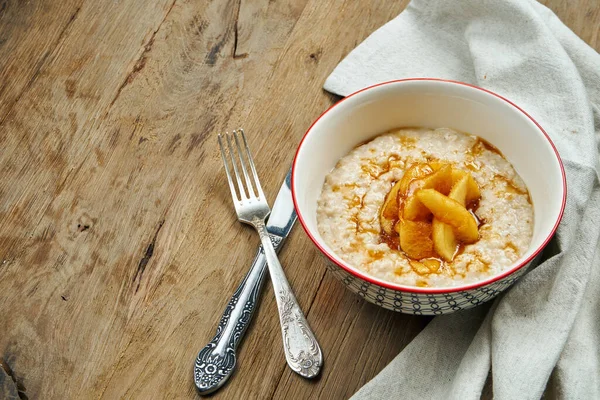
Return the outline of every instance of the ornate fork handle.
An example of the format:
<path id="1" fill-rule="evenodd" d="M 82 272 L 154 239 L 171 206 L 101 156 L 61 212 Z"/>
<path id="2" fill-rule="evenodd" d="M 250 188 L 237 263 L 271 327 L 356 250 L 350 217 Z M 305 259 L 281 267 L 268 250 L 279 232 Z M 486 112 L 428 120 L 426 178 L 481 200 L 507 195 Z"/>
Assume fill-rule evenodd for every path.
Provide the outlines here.
<path id="1" fill-rule="evenodd" d="M 264 222 L 259 219 L 254 219 L 253 224 L 260 236 L 264 248 L 270 275 L 276 297 L 281 325 L 286 360 L 291 369 L 306 378 L 313 378 L 319 374 L 323 360 L 321 349 L 296 299 L 280 264 L 274 248 L 269 244 L 269 237 Z"/>
<path id="2" fill-rule="evenodd" d="M 218 135 L 218 141 L 231 194 L 238 220 L 243 223 L 252 225 L 259 233 L 276 297 L 281 325 L 286 359 L 289 366 L 303 377 L 310 378 L 318 375 L 322 362 L 322 352 L 298 304 L 288 283 L 265 225 L 265 220 L 268 216 L 271 225 L 271 210 L 264 194 L 243 129 L 233 131 L 231 135 L 227 133 Z M 209 356 L 200 352 L 197 363 L 198 370 L 219 373 L 218 368 Z M 228 354 L 231 361 L 226 367 L 235 362 L 234 351 L 225 349 L 220 345 L 211 352 L 221 355 Z M 286 218 L 289 224 L 290 216 L 294 218 L 293 213 Z M 232 343 L 235 345 L 235 335 Z M 282 186 L 282 190 L 288 190 Z"/>
<path id="3" fill-rule="evenodd" d="M 256 255 L 251 268 L 232 296 L 224 311 L 213 339 L 198 353 L 194 367 L 194 380 L 200 394 L 209 394 L 221 387 L 227 380 L 233 371 L 236 363 L 236 350 L 252 318 L 258 297 L 262 287 L 266 270 L 266 259 L 262 245 Z M 278 252 L 283 240 L 281 236 L 269 234 L 273 248 Z"/>

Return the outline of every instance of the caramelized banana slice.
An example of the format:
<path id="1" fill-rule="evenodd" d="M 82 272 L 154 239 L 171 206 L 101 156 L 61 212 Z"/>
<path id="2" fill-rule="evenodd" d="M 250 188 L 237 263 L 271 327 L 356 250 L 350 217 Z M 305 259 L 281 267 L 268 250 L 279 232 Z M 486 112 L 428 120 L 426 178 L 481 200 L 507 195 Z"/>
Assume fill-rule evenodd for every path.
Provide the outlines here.
<path id="1" fill-rule="evenodd" d="M 445 261 L 452 261 L 458 248 L 458 243 L 451 225 L 446 224 L 434 217 L 432 224 L 432 236 L 435 250 Z M 448 197 L 465 206 L 468 187 L 468 179 L 470 175 L 464 174 L 461 179 L 456 182 L 452 188 Z"/>
<path id="2" fill-rule="evenodd" d="M 428 163 L 434 171 L 436 171 L 438 170 L 446 164 L 438 161 L 430 161 Z"/>
<path id="3" fill-rule="evenodd" d="M 444 164 L 436 171 L 420 179 L 414 181 L 410 188 L 413 192 L 418 189 L 434 189 L 443 194 L 447 196 L 450 191 L 452 186 L 452 168 L 449 164 Z"/>
<path id="4" fill-rule="evenodd" d="M 404 219 L 413 221 L 420 220 L 426 220 L 431 214 L 428 208 L 424 206 L 414 193 L 405 200 L 402 215 Z"/>
<path id="5" fill-rule="evenodd" d="M 468 190 L 468 183 L 470 175 L 466 173 L 452 188 L 448 197 L 458 202 L 465 208 L 467 203 L 466 201 Z"/>
<path id="6" fill-rule="evenodd" d="M 401 181 L 398 181 L 392 188 L 386 197 L 380 213 L 380 223 L 383 230 L 386 234 L 391 235 L 394 229 L 394 224 L 398 217 L 399 210 L 398 209 L 398 193 L 401 186 Z"/>
<path id="7" fill-rule="evenodd" d="M 460 169 L 453 168 L 452 171 L 452 184 L 453 186 L 461 179 L 468 173 Z"/>
<path id="8" fill-rule="evenodd" d="M 434 249 L 438 255 L 446 261 L 452 261 L 458 248 L 458 244 L 452 226 L 442 222 L 436 218 L 434 218 L 432 224 L 432 238 L 434 246 Z"/>
<path id="9" fill-rule="evenodd" d="M 474 179 L 469 173 L 462 170 L 452 168 L 452 183 L 453 187 L 462 179 L 466 176 L 467 178 L 467 187 L 465 201 L 465 205 L 467 205 L 474 201 L 479 199 L 481 196 L 480 190 L 478 185 Z"/>
<path id="10" fill-rule="evenodd" d="M 415 180 L 410 186 L 410 191 L 414 191 L 417 189 L 434 189 L 443 194 L 447 194 L 450 192 L 452 179 L 452 169 L 450 165 L 445 164 L 437 171 L 423 178 Z M 418 197 L 413 194 L 406 199 L 404 206 L 403 217 L 406 219 L 414 221 L 427 219 L 431 214 L 430 210 L 422 204 Z"/>
<path id="11" fill-rule="evenodd" d="M 423 177 L 433 173 L 435 171 L 427 164 L 415 164 L 408 169 L 404 174 L 400 182 L 400 188 L 399 193 L 402 195 L 406 195 L 408 191 L 410 184 L 415 180 Z"/>
<path id="12" fill-rule="evenodd" d="M 481 198 L 481 194 L 479 186 L 474 179 L 470 174 L 467 174 L 467 185 L 466 200 L 465 204 L 468 205 L 474 201 L 478 200 Z"/>
<path id="13" fill-rule="evenodd" d="M 380 223 L 383 230 L 386 234 L 391 235 L 394 230 L 394 223 L 399 219 L 399 201 L 398 197 L 401 195 L 404 196 L 409 188 L 410 183 L 416 179 L 421 178 L 433 172 L 432 168 L 427 164 L 415 164 L 405 172 L 401 180 L 394 185 L 386 197 L 380 213 Z"/>
<path id="14" fill-rule="evenodd" d="M 401 220 L 398 220 L 398 221 L 394 227 L 394 229 L 398 236 L 400 236 L 401 230 Z"/>
<path id="15" fill-rule="evenodd" d="M 452 226 L 440 221 L 435 217 L 432 223 L 432 236 L 434 244 L 434 248 L 439 255 L 447 261 L 452 261 L 458 248 L 458 243 Z M 459 203 L 464 207 L 470 202 L 480 198 L 479 188 L 470 174 L 458 170 L 453 170 L 453 180 L 456 175 L 460 175 L 460 177 L 454 184 L 448 197 L 453 200 Z M 455 171 L 462 172 L 459 174 L 455 174 Z"/>
<path id="16" fill-rule="evenodd" d="M 472 243 L 478 240 L 479 236 L 477 224 L 475 219 L 464 206 L 455 200 L 449 198 L 434 189 L 422 189 L 415 193 L 418 199 L 422 202 L 424 206 L 428 208 L 438 220 L 452 226 L 458 239 L 466 243 Z"/>
<path id="17" fill-rule="evenodd" d="M 426 222 L 402 220 L 400 222 L 400 248 L 410 257 L 417 260 L 435 256 L 433 249 L 433 242 L 431 238 L 431 224 Z"/>

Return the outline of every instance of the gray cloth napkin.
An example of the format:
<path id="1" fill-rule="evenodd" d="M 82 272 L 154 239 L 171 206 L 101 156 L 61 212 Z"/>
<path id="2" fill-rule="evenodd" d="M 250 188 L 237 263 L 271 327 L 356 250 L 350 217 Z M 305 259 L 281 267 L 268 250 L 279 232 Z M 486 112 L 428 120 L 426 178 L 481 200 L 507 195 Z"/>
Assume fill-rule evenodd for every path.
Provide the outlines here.
<path id="1" fill-rule="evenodd" d="M 354 399 L 378 398 L 403 399 L 478 399 L 489 375 L 492 379 L 493 396 L 498 399 L 535 399 L 543 396 L 573 399 L 600 399 L 600 193 L 598 160 L 600 132 L 600 55 L 584 43 L 547 8 L 532 0 L 489 1 L 471 0 L 453 1 L 413 0 L 404 12 L 371 35 L 340 63 L 325 83 L 325 89 L 342 96 L 379 82 L 410 77 L 434 77 L 458 80 L 484 87 L 510 99 L 531 114 L 544 128 L 557 146 L 566 168 L 568 196 L 564 218 L 541 263 L 492 304 L 434 319 L 382 372 L 355 394 Z"/>

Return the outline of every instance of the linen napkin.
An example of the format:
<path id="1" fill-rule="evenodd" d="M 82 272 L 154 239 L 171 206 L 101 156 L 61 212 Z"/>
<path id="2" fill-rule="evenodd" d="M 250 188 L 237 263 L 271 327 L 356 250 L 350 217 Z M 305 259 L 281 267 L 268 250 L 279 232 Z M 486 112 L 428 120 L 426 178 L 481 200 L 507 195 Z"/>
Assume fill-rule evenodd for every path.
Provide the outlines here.
<path id="1" fill-rule="evenodd" d="M 573 399 L 600 399 L 600 191 L 598 162 L 600 131 L 600 55 L 582 41 L 547 8 L 532 0 L 483 1 L 479 0 L 413 0 L 399 16 L 376 31 L 346 57 L 327 79 L 324 89 L 343 96 L 378 82 L 411 77 L 435 77 L 463 81 L 489 89 L 511 100 L 523 108 L 543 126 L 556 145 L 566 168 L 568 196 L 564 218 L 551 245 L 546 250 L 541 263 L 492 304 L 434 319 L 382 372 L 355 394 L 354 399 L 378 398 L 393 399 L 478 399 L 490 378 L 494 399 L 534 399 L 543 396 Z"/>

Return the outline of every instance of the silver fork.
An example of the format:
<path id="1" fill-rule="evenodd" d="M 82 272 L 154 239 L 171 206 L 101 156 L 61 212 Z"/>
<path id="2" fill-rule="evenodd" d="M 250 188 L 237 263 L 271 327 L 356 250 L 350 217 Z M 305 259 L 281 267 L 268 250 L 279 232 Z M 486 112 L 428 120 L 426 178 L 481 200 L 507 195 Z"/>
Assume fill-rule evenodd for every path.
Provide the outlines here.
<path id="1" fill-rule="evenodd" d="M 306 378 L 313 378 L 319 374 L 322 364 L 322 351 L 297 302 L 279 261 L 264 222 L 271 211 L 261 187 L 250 150 L 243 129 L 235 130 L 230 134 L 218 135 L 218 140 L 238 220 L 254 227 L 259 235 L 264 249 L 269 271 L 277 302 L 282 332 L 285 356 L 288 364 L 293 371 Z M 238 162 L 241 167 L 245 183 L 243 184 L 238 168 Z M 230 163 L 233 168 L 236 186 L 230 169 Z M 249 165 L 253 180 L 249 175 L 247 165 Z M 244 151 L 240 142 L 243 142 Z"/>

